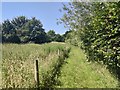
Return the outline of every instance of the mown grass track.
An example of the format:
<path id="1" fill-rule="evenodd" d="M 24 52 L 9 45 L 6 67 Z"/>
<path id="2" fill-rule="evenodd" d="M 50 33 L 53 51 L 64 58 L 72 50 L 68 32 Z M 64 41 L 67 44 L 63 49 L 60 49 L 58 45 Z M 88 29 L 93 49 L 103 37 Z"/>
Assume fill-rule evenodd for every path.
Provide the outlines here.
<path id="1" fill-rule="evenodd" d="M 66 64 L 64 64 L 62 69 L 61 70 L 61 76 L 59 78 L 60 83 L 61 81 L 61 85 L 60 85 L 56 87 L 65 88 L 114 88 L 118 87 L 118 82 L 113 75 L 111 75 L 109 71 L 106 69 L 104 65 L 99 65 L 101 64 L 90 62 L 92 63 L 88 62 L 87 61 L 87 60 L 84 53 L 80 48 L 72 46 L 71 50 L 70 55 L 69 53 L 69 58 L 66 59 Z"/>

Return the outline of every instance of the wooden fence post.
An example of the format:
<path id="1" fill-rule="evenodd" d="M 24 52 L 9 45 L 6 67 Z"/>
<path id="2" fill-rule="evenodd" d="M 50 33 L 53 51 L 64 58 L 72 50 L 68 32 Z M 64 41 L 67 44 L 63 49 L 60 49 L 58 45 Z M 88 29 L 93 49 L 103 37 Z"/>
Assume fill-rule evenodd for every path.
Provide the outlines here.
<path id="1" fill-rule="evenodd" d="M 39 87 L 39 71 L 38 64 L 38 60 L 35 60 L 35 68 L 34 66 L 35 70 L 35 83 L 38 89 Z"/>

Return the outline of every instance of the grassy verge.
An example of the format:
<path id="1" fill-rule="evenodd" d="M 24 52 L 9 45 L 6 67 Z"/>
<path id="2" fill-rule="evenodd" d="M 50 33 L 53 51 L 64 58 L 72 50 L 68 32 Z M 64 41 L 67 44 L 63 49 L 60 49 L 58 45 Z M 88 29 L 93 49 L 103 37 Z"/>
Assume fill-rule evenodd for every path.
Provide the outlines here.
<path id="1" fill-rule="evenodd" d="M 116 88 L 118 84 L 118 81 L 114 78 L 115 77 L 111 75 L 107 69 L 105 69 L 105 66 L 100 65 L 96 63 L 91 63 L 86 61 L 86 59 L 85 55 L 82 50 L 78 49 L 80 48 L 74 47 L 72 45 L 71 51 L 69 56 L 70 57 L 65 60 L 66 62 L 66 64 L 64 64 L 62 69 L 61 70 L 61 74 L 59 78 L 58 78 L 61 83 L 61 84 L 55 87 L 66 88 Z"/>

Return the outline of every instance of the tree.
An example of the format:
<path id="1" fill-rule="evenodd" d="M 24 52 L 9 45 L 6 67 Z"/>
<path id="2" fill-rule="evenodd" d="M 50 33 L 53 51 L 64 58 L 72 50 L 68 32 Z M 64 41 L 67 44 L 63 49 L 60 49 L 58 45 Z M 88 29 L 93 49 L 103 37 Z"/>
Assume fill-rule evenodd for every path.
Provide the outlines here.
<path id="1" fill-rule="evenodd" d="M 47 33 L 48 37 L 50 41 L 54 41 L 55 39 L 55 37 L 56 35 L 54 30 L 49 30 Z"/>
<path id="2" fill-rule="evenodd" d="M 7 20 L 2 23 L 2 28 L 3 28 L 2 32 L 2 36 L 3 42 L 20 43 L 20 42 L 22 43 L 26 43 L 31 41 L 37 43 L 43 43 L 47 41 L 46 38 L 47 40 L 46 34 L 43 28 L 42 28 L 43 26 L 41 22 L 34 17 L 32 19 L 28 19 L 24 16 L 20 16 L 16 18 L 15 18 L 12 20 L 11 21 Z M 16 39 L 13 38 L 15 37 Z"/>
<path id="3" fill-rule="evenodd" d="M 49 39 L 49 41 L 64 42 L 64 36 L 59 34 L 56 34 L 54 30 L 49 30 L 47 33 L 47 35 Z"/>
<path id="4" fill-rule="evenodd" d="M 61 20 L 60 23 L 62 22 L 69 27 L 70 30 L 75 30 L 75 32 L 79 32 L 78 36 L 77 34 L 78 40 L 78 42 L 82 41 L 82 46 L 86 52 L 86 53 L 88 56 L 88 60 L 92 61 L 96 61 L 101 62 L 101 61 L 109 67 L 113 68 L 113 72 L 114 70 L 118 75 L 120 79 L 120 53 L 119 55 L 120 47 L 120 35 L 120 13 L 120 1 L 118 2 L 74 2 L 70 3 L 68 7 L 65 4 L 63 8 L 63 9 L 65 12 L 64 16 L 59 20 Z M 71 36 L 74 37 L 74 34 Z M 80 40 L 79 38 L 80 36 Z"/>
<path id="5" fill-rule="evenodd" d="M 18 31 L 18 29 L 23 27 L 26 23 L 27 21 L 28 23 L 28 19 L 24 16 L 20 16 L 15 18 L 11 21 L 11 23 L 16 31 L 17 29 Z"/>
<path id="6" fill-rule="evenodd" d="M 56 35 L 54 30 L 51 30 L 46 33 L 41 22 L 39 21 L 41 20 L 39 20 L 34 17 L 30 19 L 28 19 L 24 16 L 20 16 L 18 17 L 17 17 L 11 20 L 12 21 L 8 20 L 5 20 L 2 24 L 2 40 L 4 44 L 4 42 L 15 43 L 25 43 L 32 42 L 40 44 L 42 43 L 54 41 L 64 41 L 64 37 L 61 35 L 57 34 Z"/>
<path id="7" fill-rule="evenodd" d="M 60 42 L 64 42 L 64 37 L 59 34 L 56 34 L 54 40 L 55 41 Z"/>
<path id="8" fill-rule="evenodd" d="M 78 31 L 70 30 L 71 31 L 66 31 L 64 35 L 63 34 L 64 38 L 64 41 L 67 43 L 69 43 L 76 46 L 80 46 L 80 42 L 79 44 L 80 40 L 79 36 L 78 38 L 79 32 Z"/>
<path id="9" fill-rule="evenodd" d="M 19 37 L 15 35 L 10 35 L 12 36 L 8 36 L 6 40 L 6 42 L 15 43 L 20 43 L 21 42 Z"/>
<path id="10" fill-rule="evenodd" d="M 20 38 L 15 35 L 16 34 L 15 29 L 12 24 L 9 20 L 5 20 L 2 24 L 2 42 L 7 42 L 20 43 L 20 40 L 17 38 Z M 15 40 L 15 38 L 16 38 L 16 39 Z M 17 42 L 17 40 L 18 40 L 18 41 Z"/>
<path id="11" fill-rule="evenodd" d="M 2 43 L 2 26 L 0 22 L 0 43 Z"/>
<path id="12" fill-rule="evenodd" d="M 41 22 L 34 17 L 32 19 L 27 22 L 23 28 L 23 30 L 29 33 L 28 35 L 27 33 L 24 35 L 29 37 L 28 40 L 33 41 L 36 43 L 42 43 L 46 42 L 46 34 L 43 28 L 42 29 L 43 26 Z"/>

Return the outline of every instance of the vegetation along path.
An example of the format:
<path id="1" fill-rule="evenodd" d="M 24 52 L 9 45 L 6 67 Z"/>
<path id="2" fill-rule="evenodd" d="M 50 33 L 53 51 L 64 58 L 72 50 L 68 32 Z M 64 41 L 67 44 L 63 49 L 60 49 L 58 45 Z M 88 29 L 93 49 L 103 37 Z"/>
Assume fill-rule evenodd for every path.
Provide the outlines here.
<path id="1" fill-rule="evenodd" d="M 105 66 L 100 65 L 97 63 L 93 63 L 87 62 L 87 60 L 83 51 L 77 47 L 71 46 L 71 51 L 69 55 L 69 58 L 66 59 L 66 64 L 64 64 L 61 70 L 61 74 L 59 78 L 58 79 L 60 83 L 60 85 L 56 87 L 67 88 L 114 88 L 118 86 L 118 82 L 110 73 L 106 68 L 105 70 Z"/>
<path id="2" fill-rule="evenodd" d="M 71 88 L 114 88 L 118 86 L 118 82 L 103 65 L 99 65 L 98 63 L 88 62 L 87 61 L 86 57 L 83 50 L 82 50 L 78 47 L 77 47 L 63 43 L 55 42 L 51 43 L 48 43 L 40 45 L 38 44 L 3 44 L 2 48 L 3 50 L 2 59 L 3 57 L 2 68 L 2 85 L 0 85 L 4 88 L 32 88 L 36 86 L 34 79 L 34 60 L 38 59 L 39 67 L 39 71 L 40 87 L 44 87 Z"/>

